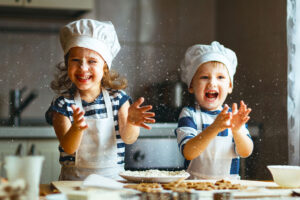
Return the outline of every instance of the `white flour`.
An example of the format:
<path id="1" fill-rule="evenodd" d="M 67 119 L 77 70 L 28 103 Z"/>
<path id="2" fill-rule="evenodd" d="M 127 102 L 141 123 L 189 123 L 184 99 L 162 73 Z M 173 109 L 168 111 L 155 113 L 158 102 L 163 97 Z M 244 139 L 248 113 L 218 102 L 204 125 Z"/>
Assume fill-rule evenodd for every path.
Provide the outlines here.
<path id="1" fill-rule="evenodd" d="M 167 171 L 159 170 L 151 169 L 153 170 L 137 171 L 132 171 L 128 170 L 121 173 L 123 175 L 128 176 L 145 177 L 165 177 L 176 176 L 180 177 L 188 175 L 188 173 L 183 170 L 179 171 Z"/>

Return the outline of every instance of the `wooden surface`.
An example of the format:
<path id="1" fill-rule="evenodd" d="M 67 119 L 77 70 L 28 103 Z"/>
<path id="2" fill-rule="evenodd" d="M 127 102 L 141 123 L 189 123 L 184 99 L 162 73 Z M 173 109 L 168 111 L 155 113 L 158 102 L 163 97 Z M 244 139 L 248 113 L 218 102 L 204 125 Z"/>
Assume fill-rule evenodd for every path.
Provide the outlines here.
<path id="1" fill-rule="evenodd" d="M 40 187 L 40 196 L 45 196 L 49 194 L 61 193 L 59 192 L 61 191 L 59 191 L 51 184 L 41 184 Z"/>
<path id="2" fill-rule="evenodd" d="M 230 191 L 235 199 L 243 199 L 250 198 L 254 199 L 256 198 L 271 197 L 269 198 L 276 197 L 285 197 L 290 196 L 293 191 L 300 191 L 300 189 L 290 188 L 282 188 L 278 186 L 278 185 L 271 181 L 255 181 L 241 180 L 236 181 L 230 181 L 233 183 L 238 183 L 249 187 L 245 190 L 237 191 Z M 57 192 L 67 193 L 70 192 L 81 193 L 85 190 L 81 190 L 80 187 L 82 183 L 81 181 L 57 181 L 50 184 L 41 185 L 40 190 L 41 195 L 43 196 Z M 214 193 L 219 191 L 217 190 L 213 191 L 197 191 L 200 197 L 212 197 Z M 189 179 L 185 181 L 190 182 Z"/>

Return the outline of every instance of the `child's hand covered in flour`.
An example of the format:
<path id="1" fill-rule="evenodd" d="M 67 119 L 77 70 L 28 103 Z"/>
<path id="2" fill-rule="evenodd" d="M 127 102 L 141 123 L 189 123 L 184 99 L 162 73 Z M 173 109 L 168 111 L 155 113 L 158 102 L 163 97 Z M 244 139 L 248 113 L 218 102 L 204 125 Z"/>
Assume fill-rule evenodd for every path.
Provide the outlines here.
<path id="1" fill-rule="evenodd" d="M 78 107 L 74 105 L 71 106 L 71 107 L 73 111 L 73 122 L 72 126 L 73 126 L 78 129 L 83 130 L 87 129 L 88 127 L 88 126 L 85 121 L 84 116 L 85 112 L 83 111 Z"/>
<path id="2" fill-rule="evenodd" d="M 233 104 L 232 109 L 232 115 L 233 113 L 232 120 L 232 129 L 234 132 L 239 131 L 244 124 L 250 119 L 249 114 L 251 111 L 251 109 L 246 107 L 248 106 L 242 101 L 240 103 L 240 107 L 238 110 L 236 102 Z"/>
<path id="3" fill-rule="evenodd" d="M 154 117 L 155 115 L 155 113 L 153 112 L 146 112 L 152 109 L 152 106 L 150 105 L 142 106 L 140 105 L 144 102 L 144 98 L 141 97 L 130 106 L 128 110 L 128 116 L 127 121 L 133 125 L 142 127 L 146 129 L 150 129 L 152 128 L 144 123 L 155 123 L 155 119 L 151 118 Z"/>
<path id="4" fill-rule="evenodd" d="M 228 128 L 231 128 L 232 126 L 231 124 L 232 114 L 233 113 L 229 112 L 228 113 L 229 107 L 228 105 L 225 105 L 223 109 L 219 114 L 213 123 L 212 126 L 216 128 L 217 130 L 218 128 L 218 132 L 220 132 Z"/>

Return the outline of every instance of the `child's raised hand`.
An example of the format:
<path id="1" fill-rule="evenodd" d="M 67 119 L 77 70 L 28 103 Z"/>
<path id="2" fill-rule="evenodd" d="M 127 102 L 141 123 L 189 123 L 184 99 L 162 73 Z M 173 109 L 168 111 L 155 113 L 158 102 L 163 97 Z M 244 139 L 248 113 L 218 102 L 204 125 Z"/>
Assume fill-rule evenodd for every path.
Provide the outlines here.
<path id="1" fill-rule="evenodd" d="M 153 112 L 146 112 L 152 109 L 152 105 L 140 106 L 144 101 L 144 99 L 145 98 L 141 97 L 130 106 L 128 110 L 128 116 L 127 121 L 132 124 L 138 126 L 142 127 L 146 129 L 150 129 L 152 128 L 144 123 L 155 123 L 155 119 L 151 118 L 154 117 L 155 115 L 155 113 Z"/>
<path id="2" fill-rule="evenodd" d="M 231 122 L 232 117 L 232 113 L 228 112 L 229 108 L 228 104 L 227 106 L 226 104 L 223 109 L 219 114 L 215 120 L 212 125 L 218 129 L 219 131 L 219 132 L 232 127 Z"/>
<path id="3" fill-rule="evenodd" d="M 242 126 L 243 125 L 251 118 L 248 116 L 251 111 L 251 109 L 246 107 L 248 106 L 242 101 L 240 103 L 240 107 L 241 108 L 237 109 L 237 104 L 235 103 L 233 104 L 232 109 L 232 118 L 231 122 L 233 127 L 232 128 L 233 131 L 239 131 Z"/>
<path id="4" fill-rule="evenodd" d="M 71 107 L 73 111 L 73 122 L 72 127 L 73 125 L 76 129 L 83 130 L 84 130 L 88 128 L 88 126 L 85 121 L 84 116 L 84 111 L 80 110 L 80 108 L 74 105 L 71 105 Z"/>

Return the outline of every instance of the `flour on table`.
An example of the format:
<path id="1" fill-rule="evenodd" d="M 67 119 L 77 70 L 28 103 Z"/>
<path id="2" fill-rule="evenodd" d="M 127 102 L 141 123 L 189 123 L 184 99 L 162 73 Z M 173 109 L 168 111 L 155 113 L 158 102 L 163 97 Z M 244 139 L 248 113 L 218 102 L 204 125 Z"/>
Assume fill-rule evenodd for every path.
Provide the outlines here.
<path id="1" fill-rule="evenodd" d="M 180 177 L 184 176 L 188 174 L 187 172 L 183 170 L 179 171 L 168 171 L 152 169 L 151 170 L 139 171 L 132 171 L 128 170 L 121 173 L 122 175 L 127 176 L 145 177 L 165 177 L 176 176 Z"/>

